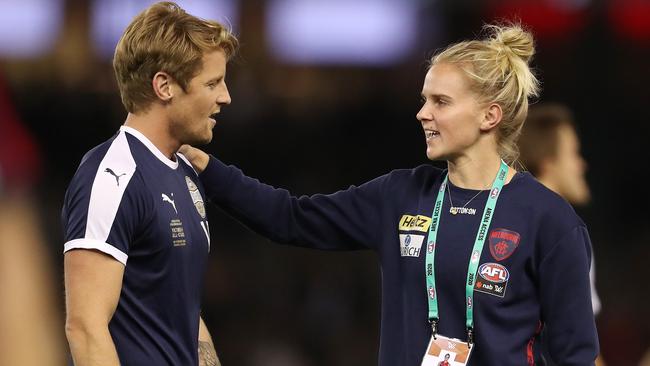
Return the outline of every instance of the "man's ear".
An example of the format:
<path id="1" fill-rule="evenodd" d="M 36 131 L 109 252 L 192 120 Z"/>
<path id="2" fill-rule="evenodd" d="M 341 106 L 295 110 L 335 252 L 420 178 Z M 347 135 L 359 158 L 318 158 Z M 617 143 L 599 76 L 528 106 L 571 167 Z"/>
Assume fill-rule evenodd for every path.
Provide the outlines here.
<path id="1" fill-rule="evenodd" d="M 154 91 L 156 95 L 161 101 L 165 102 L 169 102 L 173 97 L 173 90 L 172 86 L 173 80 L 170 75 L 164 72 L 157 72 L 154 76 L 152 80 L 152 86 Z"/>
<path id="2" fill-rule="evenodd" d="M 496 127 L 500 122 L 502 118 L 502 110 L 500 105 L 496 103 L 493 103 L 488 106 L 484 112 L 483 121 L 480 126 L 481 130 L 486 132 Z"/>

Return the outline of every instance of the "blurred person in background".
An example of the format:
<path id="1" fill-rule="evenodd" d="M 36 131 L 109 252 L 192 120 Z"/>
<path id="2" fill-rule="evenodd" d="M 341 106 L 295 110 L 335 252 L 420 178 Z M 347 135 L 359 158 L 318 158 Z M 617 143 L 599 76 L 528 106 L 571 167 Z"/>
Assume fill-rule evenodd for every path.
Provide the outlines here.
<path id="1" fill-rule="evenodd" d="M 135 17 L 122 36 L 116 48 L 113 64 L 123 104 L 128 112 L 125 123 L 112 138 L 88 152 L 83 158 L 66 192 L 62 216 L 65 236 L 64 259 L 67 316 L 66 333 L 75 365 L 219 365 L 210 335 L 200 315 L 200 301 L 210 244 L 202 187 L 192 166 L 175 152 L 183 143 L 206 144 L 212 139 L 213 117 L 230 99 L 225 80 L 226 64 L 237 48 L 237 40 L 222 24 L 192 16 L 172 2 L 155 3 Z"/>
<path id="2" fill-rule="evenodd" d="M 644 354 L 642 357 L 642 359 L 640 361 L 639 366 L 650 366 L 650 349 L 648 349 Z"/>
<path id="3" fill-rule="evenodd" d="M 537 178 L 540 182 L 575 206 L 582 206 L 587 204 L 591 197 L 585 174 L 587 169 L 587 165 L 580 152 L 580 142 L 576 131 L 572 113 L 566 106 L 554 103 L 542 103 L 531 107 L 519 141 L 519 146 L 521 154 L 520 160 L 524 167 Z M 595 285 L 595 272 L 594 257 L 592 256 L 590 275 L 592 307 L 595 316 L 600 312 L 601 304 Z M 597 365 L 605 365 L 600 356 L 597 361 Z"/>
<path id="4" fill-rule="evenodd" d="M 54 274 L 42 232 L 39 210 L 34 198 L 34 186 L 37 182 L 40 170 L 40 161 L 36 145 L 18 118 L 11 102 L 0 73 L 0 365 L 43 366 L 58 366 L 64 363 L 65 346 L 63 342 L 62 320 L 59 316 L 59 307 L 56 301 Z"/>
<path id="5" fill-rule="evenodd" d="M 533 36 L 518 26 L 487 26 L 487 38 L 453 44 L 433 57 L 422 88 L 423 105 L 417 115 L 424 131 L 428 159 L 447 161 L 447 171 L 426 164 L 414 169 L 397 170 L 362 185 L 328 195 L 293 197 L 288 191 L 267 186 L 195 148 L 184 146 L 181 151 L 194 163 L 210 200 L 257 232 L 279 243 L 329 250 L 372 249 L 378 251 L 382 275 L 382 305 L 379 365 L 435 365 L 432 340 L 447 339 L 454 344 L 454 365 L 531 365 L 540 362 L 539 331 L 547 327 L 552 357 L 564 365 L 593 365 L 599 348 L 591 306 L 589 282 L 590 241 L 585 225 L 566 202 L 535 180 L 530 174 L 518 172 L 511 166 L 518 158 L 516 142 L 528 111 L 528 98 L 538 94 L 538 83 L 528 64 L 534 53 Z"/>

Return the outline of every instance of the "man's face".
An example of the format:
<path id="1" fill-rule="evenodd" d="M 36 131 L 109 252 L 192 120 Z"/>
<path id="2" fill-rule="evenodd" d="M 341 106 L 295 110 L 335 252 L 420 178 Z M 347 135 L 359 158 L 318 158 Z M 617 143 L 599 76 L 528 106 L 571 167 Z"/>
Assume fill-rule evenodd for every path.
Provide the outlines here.
<path id="1" fill-rule="evenodd" d="M 558 136 L 557 155 L 551 162 L 552 166 L 549 170 L 556 184 L 559 194 L 572 204 L 579 205 L 588 203 L 590 199 L 590 191 L 585 176 L 587 167 L 585 162 L 580 153 L 580 145 L 576 133 L 572 127 L 568 125 L 561 125 L 557 132 Z"/>
<path id="2" fill-rule="evenodd" d="M 231 100 L 225 81 L 227 58 L 222 50 L 208 52 L 202 58 L 203 66 L 199 74 L 189 81 L 185 91 L 178 85 L 174 85 L 174 95 L 171 103 L 170 114 L 171 123 L 170 128 L 171 135 L 182 144 L 201 145 L 209 143 L 213 136 L 212 130 L 216 123 L 214 118 L 223 105 L 230 104 Z"/>

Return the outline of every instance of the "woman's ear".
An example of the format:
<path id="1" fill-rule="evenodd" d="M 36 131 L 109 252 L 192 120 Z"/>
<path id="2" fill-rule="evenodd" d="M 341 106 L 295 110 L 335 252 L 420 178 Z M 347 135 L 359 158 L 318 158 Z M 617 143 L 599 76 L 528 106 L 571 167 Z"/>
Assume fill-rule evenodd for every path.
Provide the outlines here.
<path id="1" fill-rule="evenodd" d="M 486 109 L 484 113 L 483 120 L 480 127 L 482 131 L 488 131 L 492 129 L 498 125 L 501 121 L 502 117 L 502 110 L 500 105 L 496 103 L 491 103 Z"/>
<path id="2" fill-rule="evenodd" d="M 173 95 L 172 85 L 172 78 L 167 73 L 163 72 L 157 72 L 154 76 L 152 80 L 152 86 L 154 91 L 156 95 L 160 100 L 164 102 L 168 102 L 172 99 Z"/>

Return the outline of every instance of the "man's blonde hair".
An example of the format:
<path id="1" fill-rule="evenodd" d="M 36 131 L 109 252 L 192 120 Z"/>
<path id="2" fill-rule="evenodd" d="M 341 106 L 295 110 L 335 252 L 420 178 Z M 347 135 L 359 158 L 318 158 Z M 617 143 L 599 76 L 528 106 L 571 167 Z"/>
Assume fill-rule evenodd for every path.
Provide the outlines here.
<path id="1" fill-rule="evenodd" d="M 533 36 L 519 25 L 514 24 L 504 26 L 494 25 L 486 25 L 487 37 L 481 40 L 466 41 L 454 44 L 443 50 L 431 59 L 431 65 L 439 63 L 449 63 L 457 65 L 463 70 L 470 80 L 471 89 L 477 94 L 481 103 L 496 103 L 501 107 L 503 114 L 502 119 L 498 126 L 497 139 L 499 154 L 509 165 L 518 159 L 519 153 L 516 142 L 519 136 L 528 111 L 528 99 L 537 96 L 539 92 L 539 83 L 529 66 L 529 62 L 535 52 Z"/>
<path id="2" fill-rule="evenodd" d="M 152 85 L 153 76 L 158 72 L 166 72 L 185 90 L 190 80 L 201 71 L 203 55 L 207 52 L 221 49 L 229 59 L 236 52 L 238 41 L 228 28 L 217 22 L 199 18 L 189 14 L 173 2 L 159 2 L 151 6 L 135 17 L 122 36 L 115 50 L 113 64 L 122 101 L 127 111 L 131 113 L 146 111 L 156 98 Z"/>

